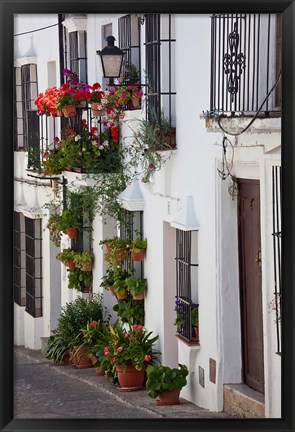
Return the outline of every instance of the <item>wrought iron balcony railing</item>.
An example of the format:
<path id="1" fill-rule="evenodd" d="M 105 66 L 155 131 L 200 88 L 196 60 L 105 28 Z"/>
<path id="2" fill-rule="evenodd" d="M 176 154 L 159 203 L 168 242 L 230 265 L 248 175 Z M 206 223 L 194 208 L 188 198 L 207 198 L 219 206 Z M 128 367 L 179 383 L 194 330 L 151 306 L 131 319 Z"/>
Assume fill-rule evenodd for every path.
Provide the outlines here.
<path id="1" fill-rule="evenodd" d="M 211 80 L 210 113 L 226 113 L 232 115 L 243 114 L 250 115 L 259 111 L 265 115 L 275 112 L 281 112 L 281 98 L 280 81 L 281 61 L 281 15 L 269 14 L 221 14 L 211 16 Z"/>

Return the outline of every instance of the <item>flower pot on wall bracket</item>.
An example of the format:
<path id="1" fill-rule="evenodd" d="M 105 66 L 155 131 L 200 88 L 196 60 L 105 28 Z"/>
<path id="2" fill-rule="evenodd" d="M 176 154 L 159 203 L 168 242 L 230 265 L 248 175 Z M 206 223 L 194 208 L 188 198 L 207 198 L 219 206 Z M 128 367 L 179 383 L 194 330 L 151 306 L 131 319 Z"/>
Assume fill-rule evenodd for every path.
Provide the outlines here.
<path id="1" fill-rule="evenodd" d="M 116 296 L 118 300 L 122 300 L 127 298 L 127 289 L 126 289 L 123 294 L 121 294 L 115 291 Z"/>
<path id="2" fill-rule="evenodd" d="M 94 117 L 95 116 L 102 116 L 103 112 L 102 110 L 98 108 L 99 106 L 99 104 L 97 103 L 92 103 L 91 106 L 92 112 Z"/>
<path id="3" fill-rule="evenodd" d="M 68 229 L 67 227 L 67 234 L 70 239 L 74 239 L 78 238 L 79 232 L 79 230 L 78 229 L 73 227 L 69 227 Z"/>
<path id="4" fill-rule="evenodd" d="M 133 299 L 136 300 L 143 300 L 144 298 L 144 292 L 141 292 L 135 295 L 133 295 Z"/>
<path id="5" fill-rule="evenodd" d="M 199 327 L 197 326 L 193 326 L 193 339 L 198 340 L 199 340 Z"/>
<path id="6" fill-rule="evenodd" d="M 63 114 L 62 110 L 57 110 L 56 113 L 57 118 L 58 117 L 62 117 L 63 115 Z"/>
<path id="7" fill-rule="evenodd" d="M 71 270 L 73 270 L 77 267 L 76 266 L 73 259 L 70 259 L 64 263 L 66 267 L 67 267 Z"/>
<path id="8" fill-rule="evenodd" d="M 132 248 L 131 252 L 131 256 L 134 262 L 135 261 L 143 261 L 145 254 L 145 249 L 140 249 L 140 251 L 139 252 L 135 252 Z"/>
<path id="9" fill-rule="evenodd" d="M 93 261 L 92 261 L 87 265 L 86 265 L 80 269 L 84 272 L 90 272 L 92 270 L 93 266 Z"/>
<path id="10" fill-rule="evenodd" d="M 72 117 L 77 115 L 76 108 L 74 105 L 66 105 L 62 110 L 62 112 L 65 118 L 66 117 Z"/>

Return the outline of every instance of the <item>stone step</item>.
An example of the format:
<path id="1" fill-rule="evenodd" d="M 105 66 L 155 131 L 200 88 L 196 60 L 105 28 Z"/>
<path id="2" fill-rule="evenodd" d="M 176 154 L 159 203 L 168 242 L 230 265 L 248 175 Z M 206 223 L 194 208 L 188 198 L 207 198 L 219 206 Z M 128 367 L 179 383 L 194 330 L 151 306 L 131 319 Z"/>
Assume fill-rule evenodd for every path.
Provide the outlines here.
<path id="1" fill-rule="evenodd" d="M 241 418 L 265 418 L 265 408 L 264 395 L 258 392 L 253 390 L 244 384 L 224 384 L 224 411 L 229 414 Z"/>

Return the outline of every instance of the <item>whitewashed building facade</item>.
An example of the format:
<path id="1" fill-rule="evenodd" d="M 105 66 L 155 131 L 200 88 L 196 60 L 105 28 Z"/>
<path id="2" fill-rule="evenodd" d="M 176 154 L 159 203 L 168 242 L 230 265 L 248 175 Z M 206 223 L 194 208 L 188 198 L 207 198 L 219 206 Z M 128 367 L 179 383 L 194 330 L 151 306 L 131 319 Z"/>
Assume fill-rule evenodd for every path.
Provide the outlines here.
<path id="1" fill-rule="evenodd" d="M 281 417 L 280 325 L 270 305 L 280 294 L 280 174 L 281 152 L 280 65 L 280 24 L 278 16 L 206 15 L 84 15 L 68 16 L 48 15 L 29 16 L 21 15 L 15 17 L 15 243 L 15 344 L 39 350 L 41 346 L 41 337 L 48 337 L 56 327 L 61 307 L 80 293 L 68 289 L 65 269 L 55 257 L 59 250 L 50 240 L 47 228 L 48 213 L 44 205 L 56 195 L 57 182 L 51 179 L 44 179 L 28 169 L 28 148 L 48 144 L 60 131 L 60 121 L 38 117 L 33 101 L 38 93 L 62 80 L 62 67 L 74 68 L 84 82 L 106 84 L 97 52 L 106 45 L 105 36 L 114 35 L 116 44 L 125 50 L 141 74 L 141 82 L 145 85 L 147 77 L 155 92 L 147 91 L 142 110 L 127 111 L 121 123 L 121 137 L 128 143 L 137 120 L 145 116 L 145 106 L 160 105 L 171 118 L 176 131 L 176 148 L 164 154 L 170 156 L 160 171 L 154 172 L 147 183 L 138 181 L 120 196 L 123 207 L 141 214 L 144 237 L 149 241 L 143 268 L 148 287 L 144 298 L 145 326 L 158 335 L 163 364 L 173 366 L 183 362 L 189 369 L 188 383 L 180 395 L 198 405 L 213 411 L 221 411 L 225 408 L 232 412 L 237 404 L 236 391 L 244 393 L 251 387 L 259 406 L 247 414 L 251 416 Z M 115 222 L 111 219 L 105 224 L 98 215 L 93 222 L 93 251 L 95 256 L 93 291 L 98 292 L 105 265 L 99 241 L 116 234 Z M 199 344 L 192 340 L 190 328 L 179 334 L 174 324 L 176 296 L 189 307 L 192 302 L 199 304 Z M 87 176 L 67 173 L 68 184 L 87 184 Z M 105 305 L 111 310 L 116 300 L 109 292 L 104 292 Z M 70 241 L 63 235 L 61 248 L 69 247 Z"/>

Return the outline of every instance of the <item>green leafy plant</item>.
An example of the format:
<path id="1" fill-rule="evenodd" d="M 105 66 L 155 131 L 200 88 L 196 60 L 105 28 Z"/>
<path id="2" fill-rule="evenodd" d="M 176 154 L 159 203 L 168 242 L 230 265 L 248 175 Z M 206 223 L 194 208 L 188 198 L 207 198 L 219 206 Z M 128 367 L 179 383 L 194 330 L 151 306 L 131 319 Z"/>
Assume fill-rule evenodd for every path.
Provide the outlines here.
<path id="1" fill-rule="evenodd" d="M 103 296 L 100 294 L 93 294 L 91 298 L 85 299 L 81 297 L 76 298 L 74 301 L 68 303 L 62 308 L 57 327 L 56 332 L 64 341 L 65 345 L 71 350 L 76 346 L 83 344 L 83 334 L 80 330 L 86 327 L 88 322 L 94 320 L 103 322 L 106 311 L 103 305 Z"/>
<path id="2" fill-rule="evenodd" d="M 75 258 L 76 252 L 71 248 L 65 248 L 63 251 L 57 254 L 56 258 L 59 260 L 63 263 Z"/>
<path id="3" fill-rule="evenodd" d="M 105 262 L 109 264 L 110 266 L 115 267 L 120 266 L 121 262 L 125 259 L 127 258 L 129 250 L 128 249 L 128 245 L 129 241 L 125 239 L 117 237 L 108 240 L 108 244 L 110 248 L 110 251 L 104 255 Z"/>
<path id="4" fill-rule="evenodd" d="M 128 287 L 129 291 L 132 296 L 136 295 L 144 291 L 146 287 L 146 279 L 142 279 L 134 275 L 132 275 L 126 279 L 126 283 Z"/>
<path id="5" fill-rule="evenodd" d="M 66 363 L 69 361 L 70 354 L 68 345 L 64 339 L 61 335 L 57 333 L 58 334 L 51 335 L 48 340 L 45 347 L 45 354 L 46 358 L 52 360 L 57 363 L 61 364 Z"/>
<path id="6" fill-rule="evenodd" d="M 92 273 L 91 271 L 83 271 L 78 268 L 76 268 L 72 270 L 68 270 L 69 274 L 68 281 L 68 288 L 70 289 L 74 289 L 80 292 L 82 292 L 84 288 L 88 288 L 91 286 L 93 278 Z"/>
<path id="7" fill-rule="evenodd" d="M 199 305 L 193 303 L 191 306 L 191 321 L 193 326 L 198 326 L 199 322 Z"/>
<path id="8" fill-rule="evenodd" d="M 78 230 L 81 226 L 81 215 L 80 213 L 78 214 L 73 211 L 73 209 L 64 209 L 60 218 L 58 226 L 60 230 L 61 231 L 65 230 L 68 228 L 78 228 Z"/>
<path id="9" fill-rule="evenodd" d="M 113 286 L 116 293 L 120 294 L 124 294 L 127 288 L 127 285 L 126 280 L 129 275 L 129 272 L 126 270 L 122 269 L 119 267 L 118 267 L 114 269 L 114 284 Z"/>
<path id="10" fill-rule="evenodd" d="M 107 268 L 106 272 L 103 276 L 101 280 L 102 280 L 100 287 L 107 289 L 105 290 L 110 290 L 114 285 L 115 281 L 114 270 L 113 268 Z"/>
<path id="11" fill-rule="evenodd" d="M 148 391 L 148 395 L 152 398 L 156 398 L 161 392 L 165 392 L 177 389 L 181 389 L 187 384 L 187 380 L 188 370 L 186 365 L 178 364 L 179 368 L 171 368 L 167 366 L 159 365 L 156 366 L 152 365 L 148 365 L 146 370 L 147 374 L 146 388 Z"/>
<path id="12" fill-rule="evenodd" d="M 84 251 L 82 252 L 76 252 L 73 259 L 74 259 L 74 262 L 77 268 L 83 271 L 88 271 L 84 269 L 86 269 L 90 268 L 92 265 L 94 258 L 94 256 L 92 252 L 88 251 Z"/>
<path id="13" fill-rule="evenodd" d="M 130 325 L 139 324 L 144 325 L 144 300 L 136 301 L 131 300 L 119 300 L 117 304 L 113 306 L 113 310 L 117 313 L 118 318 L 120 319 L 122 323 L 127 323 Z"/>
<path id="14" fill-rule="evenodd" d="M 61 231 L 59 225 L 60 219 L 60 215 L 58 214 L 51 214 L 49 217 L 46 227 L 47 228 L 49 229 L 49 233 L 50 239 L 54 244 L 56 247 L 60 247 L 61 241 Z"/>
<path id="15" fill-rule="evenodd" d="M 133 240 L 132 241 L 131 246 L 133 250 L 135 253 L 139 253 L 141 249 L 146 249 L 147 247 L 147 240 L 142 240 L 141 238 L 137 238 Z"/>

